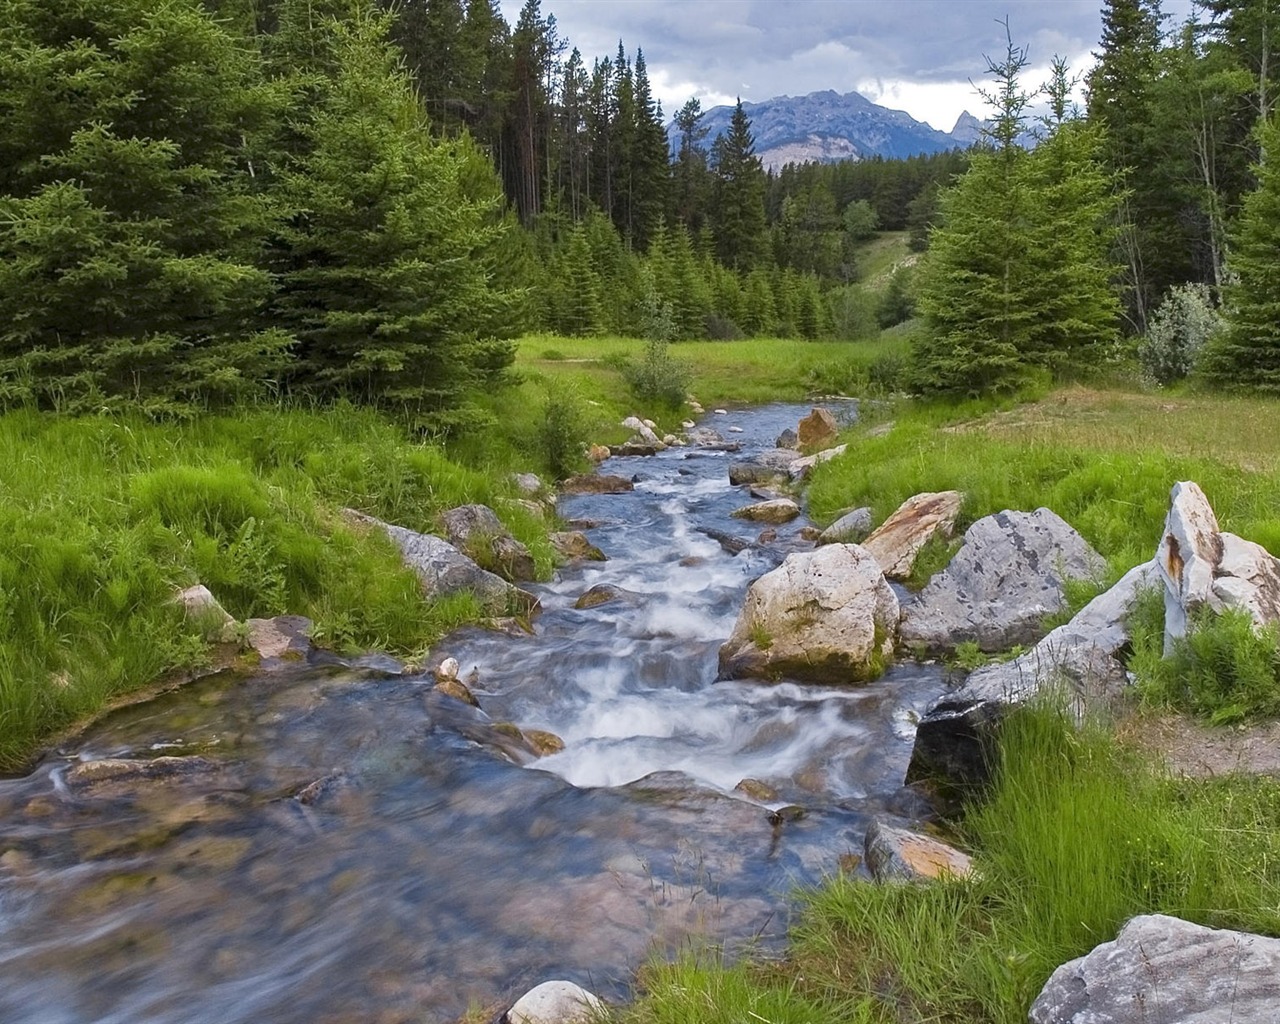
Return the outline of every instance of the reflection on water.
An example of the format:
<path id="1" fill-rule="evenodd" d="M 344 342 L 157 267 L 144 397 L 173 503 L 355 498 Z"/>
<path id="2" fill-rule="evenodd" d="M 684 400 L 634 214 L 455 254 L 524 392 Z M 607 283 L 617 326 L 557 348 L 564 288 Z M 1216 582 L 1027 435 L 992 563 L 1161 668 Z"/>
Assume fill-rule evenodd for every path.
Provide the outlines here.
<path id="1" fill-rule="evenodd" d="M 0 1020 L 8 1022 L 385 1022 L 453 1019 L 474 1005 L 494 1005 L 549 977 L 568 977 L 612 998 L 625 997 L 631 972 L 647 955 L 706 938 L 736 948 L 784 934 L 792 889 L 834 871 L 841 855 L 859 849 L 868 815 L 882 813 L 901 785 L 916 715 L 941 688 L 935 671 L 904 666 L 871 686 L 847 689 L 715 681 L 717 648 L 729 634 L 747 584 L 796 546 L 801 520 L 780 529 L 777 543 L 731 556 L 705 530 L 752 540 L 753 529 L 728 515 L 749 499 L 727 483 L 727 455 L 674 450 L 649 459 L 614 460 L 604 471 L 639 475 L 634 494 L 561 499 L 561 514 L 599 521 L 590 538 L 611 560 L 567 568 L 538 592 L 544 608 L 535 636 L 521 638 L 469 630 L 450 638 L 436 654 L 457 656 L 483 711 L 431 693 L 429 678 L 321 663 L 248 680 L 217 676 L 113 715 L 25 779 L 0 782 Z M 712 420 L 719 429 L 737 423 L 746 446 L 766 447 L 807 409 L 776 406 Z M 199 755 L 142 780 L 75 768 L 81 760 Z M 498 723 L 550 730 L 567 743 L 563 752 L 528 764 Z M 575 599 L 596 583 L 612 583 L 632 597 L 577 611 Z M 766 783 L 778 797 L 762 806 L 733 791 L 744 777 Z M 803 806 L 804 818 L 774 825 L 767 811 L 784 803 Z"/>

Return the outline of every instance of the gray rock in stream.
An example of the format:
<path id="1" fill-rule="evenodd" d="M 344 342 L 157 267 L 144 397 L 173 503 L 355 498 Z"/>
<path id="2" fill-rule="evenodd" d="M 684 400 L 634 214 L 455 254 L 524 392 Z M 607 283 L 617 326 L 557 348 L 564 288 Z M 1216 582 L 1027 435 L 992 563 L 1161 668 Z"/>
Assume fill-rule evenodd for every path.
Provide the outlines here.
<path id="1" fill-rule="evenodd" d="M 1126 923 L 1114 941 L 1103 943 L 1084 956 L 1063 965 L 1055 971 L 1031 1007 L 1029 1017 L 1032 1024 L 1140 1024 L 1147 1021 L 1163 1024 L 1274 1024 L 1280 1015 L 1280 939 L 1235 931 L 1212 929 L 1164 915 L 1141 915 Z"/>
<path id="2" fill-rule="evenodd" d="M 789 449 L 774 449 L 761 452 L 750 459 L 732 462 L 728 470 L 730 483 L 735 486 L 745 484 L 766 483 L 777 480 L 786 480 L 791 466 L 800 457 L 797 451 Z"/>
<path id="3" fill-rule="evenodd" d="M 491 508 L 482 504 L 468 504 L 445 511 L 441 516 L 441 522 L 449 542 L 474 561 L 494 566 L 500 576 L 509 581 L 531 581 L 537 576 L 533 557 L 525 545 L 514 538 Z"/>
<path id="4" fill-rule="evenodd" d="M 959 643 L 973 641 L 984 651 L 998 651 L 1037 640 L 1043 634 L 1042 619 L 1065 608 L 1067 579 L 1095 578 L 1105 569 L 1105 562 L 1071 526 L 1046 507 L 1031 513 L 1008 510 L 977 520 L 964 535 L 963 544 L 946 569 L 935 576 L 914 600 L 904 606 L 900 635 L 903 644 L 919 646 L 932 653 L 954 649 Z"/>

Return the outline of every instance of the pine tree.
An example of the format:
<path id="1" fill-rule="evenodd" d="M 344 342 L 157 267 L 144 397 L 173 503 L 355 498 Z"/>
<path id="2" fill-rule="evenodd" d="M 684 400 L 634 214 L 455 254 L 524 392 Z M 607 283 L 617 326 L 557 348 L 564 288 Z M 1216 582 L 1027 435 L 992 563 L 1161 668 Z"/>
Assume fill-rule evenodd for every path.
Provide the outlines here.
<path id="1" fill-rule="evenodd" d="M 430 136 L 411 83 L 386 35 L 386 18 L 367 15 L 346 23 L 328 22 L 337 70 L 302 132 L 306 146 L 282 173 L 282 201 L 291 212 L 274 253 L 281 290 L 271 314 L 300 340 L 294 386 L 324 397 L 342 396 L 406 408 L 415 415 L 444 426 L 469 391 L 510 361 L 510 346 L 492 339 L 510 336 L 513 296 L 493 288 L 495 246 L 502 235 L 501 195 L 491 167 L 467 137 L 444 141 Z"/>
<path id="2" fill-rule="evenodd" d="M 670 204 L 670 154 L 661 105 L 653 96 L 642 51 L 637 50 L 634 69 L 635 111 L 636 122 L 633 155 L 633 239 L 638 248 L 645 250 L 651 233 L 659 221 L 665 218 Z"/>
<path id="3" fill-rule="evenodd" d="M 563 256 L 561 271 L 564 299 L 560 314 L 560 330 L 570 335 L 591 336 L 604 333 L 604 312 L 601 300 L 601 281 L 591 263 L 591 253 L 583 227 L 578 225 L 573 229 Z"/>
<path id="4" fill-rule="evenodd" d="M 706 152 L 702 144 L 709 130 L 701 124 L 704 115 L 697 97 L 689 99 L 676 115 L 675 121 L 679 134 L 678 152 L 673 173 L 673 183 L 675 216 L 696 236 L 706 224 L 708 203 L 711 191 L 711 181 Z"/>
<path id="5" fill-rule="evenodd" d="M 252 180 L 264 125 L 280 114 L 272 92 L 262 89 L 256 55 L 226 31 L 194 0 L 177 0 L 159 7 L 147 3 L 91 0 L 73 7 L 9 0 L 0 52 L 0 384 L 6 395 L 73 407 L 99 407 L 127 401 L 157 413 L 185 412 L 199 404 L 252 391 L 281 367 L 288 339 L 275 330 L 256 335 L 250 326 L 256 307 L 269 291 L 269 280 L 253 261 L 270 219 Z"/>
<path id="6" fill-rule="evenodd" d="M 1205 360 L 1206 374 L 1219 384 L 1241 386 L 1270 393 L 1280 393 L 1280 276 L 1276 274 L 1277 254 L 1280 250 L 1280 163 L 1274 157 L 1257 166 L 1258 188 L 1245 198 L 1228 263 L 1236 282 L 1226 290 L 1227 333 L 1211 345 Z M 1273 117 L 1260 131 L 1260 146 L 1269 154 L 1280 152 L 1280 121 Z"/>
<path id="7" fill-rule="evenodd" d="M 714 190 L 711 222 L 719 258 L 728 265 L 739 270 L 750 270 L 762 259 L 766 244 L 766 225 L 764 205 L 765 177 L 760 159 L 756 156 L 749 122 L 739 98 L 732 116 L 728 132 L 717 138 L 711 151 L 714 174 Z"/>

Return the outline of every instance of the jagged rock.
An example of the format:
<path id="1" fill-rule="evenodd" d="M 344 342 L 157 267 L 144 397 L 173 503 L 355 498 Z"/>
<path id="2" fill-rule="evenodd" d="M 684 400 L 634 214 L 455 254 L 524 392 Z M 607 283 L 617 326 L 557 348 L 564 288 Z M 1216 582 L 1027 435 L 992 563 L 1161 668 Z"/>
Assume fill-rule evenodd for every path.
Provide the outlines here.
<path id="1" fill-rule="evenodd" d="M 914 600 L 904 606 L 900 635 L 903 644 L 918 645 L 931 653 L 954 649 L 960 642 L 975 642 L 984 651 L 998 651 L 1037 640 L 1042 634 L 1042 619 L 1065 608 L 1067 579 L 1095 578 L 1105 570 L 1105 562 L 1072 527 L 1046 507 L 1033 512 L 1005 511 L 977 520 L 965 534 L 963 544 L 947 568 L 933 578 Z"/>
<path id="2" fill-rule="evenodd" d="M 781 449 L 798 449 L 800 445 L 799 437 L 796 431 L 790 428 L 785 428 L 775 441 L 775 447 Z"/>
<path id="3" fill-rule="evenodd" d="M 752 542 L 748 540 L 734 536 L 714 528 L 706 527 L 698 527 L 698 530 L 710 538 L 720 544 L 721 548 L 731 555 L 736 555 L 752 546 Z"/>
<path id="4" fill-rule="evenodd" d="M 237 622 L 226 610 L 207 587 L 201 584 L 196 584 L 176 592 L 171 599 L 173 603 L 181 606 L 186 617 L 202 627 L 206 639 L 214 642 L 227 643 L 236 640 Z"/>
<path id="5" fill-rule="evenodd" d="M 632 431 L 643 444 L 651 446 L 659 450 L 664 447 L 663 443 L 656 434 L 653 426 L 652 421 L 643 421 L 634 415 L 622 421 L 621 426 Z"/>
<path id="6" fill-rule="evenodd" d="M 588 1024 L 604 1018 L 605 1008 L 600 999 L 592 993 L 569 981 L 557 980 L 542 983 L 523 995 L 504 1015 L 505 1024 Z"/>
<path id="7" fill-rule="evenodd" d="M 1126 617 L 1140 589 L 1155 585 L 1159 578 L 1154 560 L 1131 569 L 1117 584 L 1085 606 L 1070 622 L 1052 631 L 1030 651 L 1009 662 L 987 666 L 972 673 L 961 688 L 937 700 L 918 723 L 907 780 L 970 784 L 984 781 L 988 775 L 988 752 L 998 723 L 1011 708 L 1027 702 L 1047 686 L 1063 686 L 1082 703 L 1116 695 L 1126 683 L 1125 670 L 1118 656 L 1130 639 Z"/>
<path id="8" fill-rule="evenodd" d="M 1165 586 L 1165 653 L 1169 654 L 1176 639 L 1185 635 L 1190 616 L 1204 607 L 1218 614 L 1230 607 L 1247 611 L 1258 625 L 1280 621 L 1280 561 L 1260 546 L 1219 530 L 1216 517 L 1200 487 L 1192 482 L 1178 482 L 1172 489 L 1170 507 L 1156 557 Z"/>
<path id="9" fill-rule="evenodd" d="M 597 444 L 591 444 L 587 451 L 587 456 L 591 462 L 598 464 L 610 457 L 611 453 L 610 449 L 606 446 Z"/>
<path id="10" fill-rule="evenodd" d="M 581 531 L 563 531 L 551 533 L 548 538 L 552 546 L 559 554 L 568 559 L 584 559 L 592 561 L 607 561 L 606 557 L 600 549 L 592 544 Z"/>
<path id="11" fill-rule="evenodd" d="M 441 522 L 449 542 L 478 564 L 494 566 L 498 575 L 509 581 L 528 581 L 536 578 L 536 567 L 532 556 L 526 547 L 512 536 L 491 508 L 481 504 L 470 504 L 451 509 L 441 514 Z"/>
<path id="12" fill-rule="evenodd" d="M 548 731 L 535 729 L 526 729 L 522 731 L 524 737 L 539 757 L 546 756 L 561 752 L 565 749 L 565 743 L 560 737 Z"/>
<path id="13" fill-rule="evenodd" d="M 729 467 L 729 481 L 734 485 L 761 483 L 787 478 L 791 465 L 800 457 L 793 449 L 773 449 L 764 451 L 747 460 L 732 462 Z"/>
<path id="14" fill-rule="evenodd" d="M 585 610 L 600 606 L 615 601 L 622 600 L 632 604 L 638 603 L 641 596 L 610 584 L 597 584 L 585 591 L 577 600 L 574 605 L 574 609 Z"/>
<path id="15" fill-rule="evenodd" d="M 861 507 L 844 514 L 822 532 L 818 538 L 818 544 L 843 543 L 857 543 L 868 535 L 872 528 L 872 511 L 870 507 Z"/>
<path id="16" fill-rule="evenodd" d="M 480 704 L 467 686 L 455 677 L 439 678 L 433 689 L 435 691 L 478 708 Z"/>
<path id="17" fill-rule="evenodd" d="M 936 839 L 910 831 L 889 826 L 876 820 L 867 831 L 864 842 L 865 862 L 873 877 L 879 882 L 925 880 L 932 880 L 950 877 L 957 879 L 967 878 L 972 872 L 972 861 L 968 855 Z"/>
<path id="18" fill-rule="evenodd" d="M 788 475 L 792 481 L 798 481 L 806 478 L 814 467 L 831 459 L 843 454 L 847 449 L 846 443 L 794 460 L 788 469 Z"/>
<path id="19" fill-rule="evenodd" d="M 403 562 L 417 575 L 425 595 L 431 599 L 465 591 L 473 592 L 487 613 L 494 615 L 513 613 L 529 616 L 540 608 L 535 597 L 482 568 L 448 542 L 440 538 L 415 532 L 348 509 L 343 511 L 348 520 L 382 529 L 401 551 Z"/>
<path id="20" fill-rule="evenodd" d="M 781 524 L 791 521 L 800 515 L 800 507 L 793 501 L 785 497 L 760 502 L 734 510 L 731 517 L 773 524 Z"/>
<path id="21" fill-rule="evenodd" d="M 863 542 L 863 547 L 877 559 L 889 579 L 902 579 L 909 577 L 917 554 L 935 533 L 949 534 L 963 501 L 963 495 L 956 491 L 920 493 L 908 499 Z"/>
<path id="22" fill-rule="evenodd" d="M 614 494 L 634 491 L 634 484 L 630 479 L 616 475 L 596 474 L 585 474 L 570 477 L 561 484 L 562 493 L 579 495 L 588 494 Z"/>
<path id="23" fill-rule="evenodd" d="M 302 661 L 312 648 L 310 637 L 313 627 L 311 620 L 302 616 L 282 615 L 268 619 L 250 618 L 245 625 L 247 630 L 246 643 L 265 662 L 278 660 L 291 661 Z"/>
<path id="24" fill-rule="evenodd" d="M 780 566 L 752 583 L 729 640 L 720 650 L 719 665 L 721 678 L 778 678 L 783 676 L 818 682 L 852 682 L 875 677 L 892 651 L 899 612 L 897 599 L 874 558 L 857 545 L 831 545 L 814 550 L 789 554 Z"/>
<path id="25" fill-rule="evenodd" d="M 839 427 L 835 418 L 826 408 L 816 407 L 799 422 L 797 433 L 800 447 L 809 449 L 827 444 L 838 436 Z"/>
<path id="26" fill-rule="evenodd" d="M 1280 939 L 1235 931 L 1209 928 L 1164 915 L 1142 915 L 1128 920 L 1114 941 L 1103 943 L 1084 956 L 1058 967 L 1030 1008 L 1031 1024 L 1134 1024 L 1149 1021 L 1165 1024 L 1274 1024 L 1280 1004 Z"/>

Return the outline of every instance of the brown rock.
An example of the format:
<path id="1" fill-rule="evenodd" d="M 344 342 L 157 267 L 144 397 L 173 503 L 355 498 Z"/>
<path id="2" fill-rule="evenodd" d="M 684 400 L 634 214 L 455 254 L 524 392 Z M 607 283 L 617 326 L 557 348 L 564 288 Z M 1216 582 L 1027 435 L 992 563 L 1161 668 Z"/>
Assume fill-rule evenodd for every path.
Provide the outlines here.
<path id="1" fill-rule="evenodd" d="M 480 707 L 479 703 L 466 685 L 455 678 L 445 678 L 436 683 L 433 689 L 440 693 L 476 707 Z"/>
<path id="2" fill-rule="evenodd" d="M 634 491 L 634 485 L 630 479 L 616 475 L 584 474 L 571 477 L 564 481 L 561 487 L 562 492 L 568 494 L 613 494 Z"/>
<path id="3" fill-rule="evenodd" d="M 736 792 L 740 792 L 753 800 L 764 803 L 776 801 L 780 795 L 774 787 L 755 779 L 745 778 L 734 787 Z"/>
<path id="4" fill-rule="evenodd" d="M 733 511 L 731 517 L 777 525 L 787 523 L 800 515 L 799 506 L 791 499 L 779 498 L 753 504 Z"/>
<path id="5" fill-rule="evenodd" d="M 920 493 L 907 500 L 861 544 L 878 562 L 887 578 L 902 579 L 910 576 L 917 553 L 937 532 L 949 537 L 963 501 L 963 495 L 957 491 Z"/>
<path id="6" fill-rule="evenodd" d="M 973 870 L 971 859 L 967 855 L 940 841 L 920 834 L 888 826 L 877 821 L 873 823 L 865 838 L 865 855 L 869 870 L 878 881 L 933 880 L 947 878 L 963 879 L 969 877 Z"/>
<path id="7" fill-rule="evenodd" d="M 802 419 L 798 426 L 797 433 L 800 447 L 807 448 L 822 446 L 835 439 L 838 434 L 838 425 L 833 415 L 826 408 L 816 407 L 811 410 L 810 414 Z"/>
<path id="8" fill-rule="evenodd" d="M 558 736 L 545 730 L 527 729 L 522 732 L 524 737 L 540 757 L 558 753 L 565 749 L 565 742 Z"/>
<path id="9" fill-rule="evenodd" d="M 592 545 L 585 535 L 579 531 L 564 531 L 551 533 L 549 539 L 554 549 L 565 558 L 574 559 L 584 559 L 594 561 L 607 561 L 606 556 L 596 546 Z"/>

